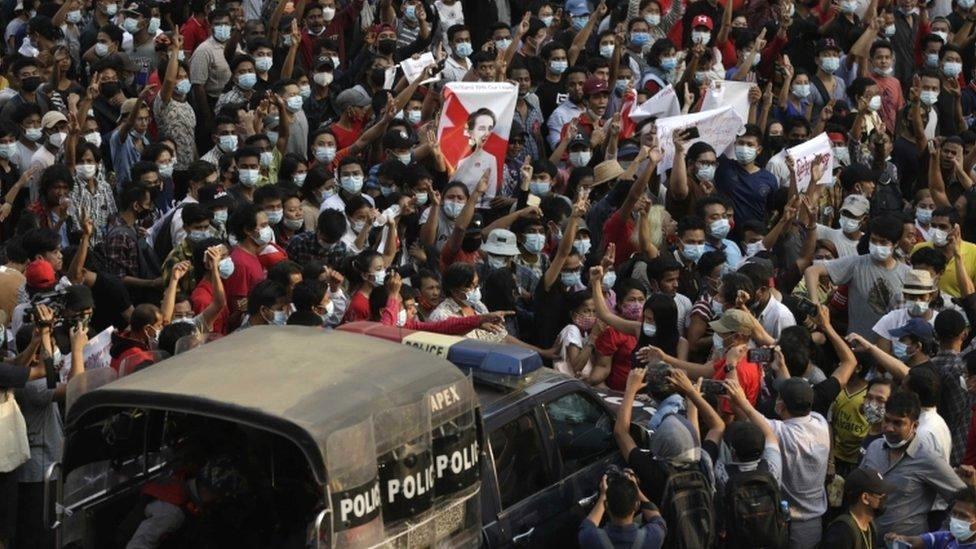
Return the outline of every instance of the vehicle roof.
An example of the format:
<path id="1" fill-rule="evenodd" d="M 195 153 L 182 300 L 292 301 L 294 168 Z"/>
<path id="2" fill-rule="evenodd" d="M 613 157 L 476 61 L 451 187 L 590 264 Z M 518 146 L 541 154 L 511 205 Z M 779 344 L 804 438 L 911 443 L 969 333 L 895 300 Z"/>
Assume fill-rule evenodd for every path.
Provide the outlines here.
<path id="1" fill-rule="evenodd" d="M 482 415 L 486 418 L 520 401 L 540 393 L 549 388 L 562 383 L 572 383 L 573 379 L 552 369 L 542 368 L 521 377 L 509 376 L 495 376 L 474 372 L 473 379 L 476 393 L 478 397 Z"/>
<path id="2" fill-rule="evenodd" d="M 306 454 L 317 477 L 325 482 L 325 445 L 330 433 L 364 420 L 372 413 L 424 399 L 429 391 L 464 379 L 464 374 L 450 363 L 423 351 L 375 338 L 344 332 L 294 326 L 256 326 L 180 354 L 80 396 L 68 412 L 67 422 L 69 430 L 93 409 L 119 406 L 171 410 L 210 416 L 246 424 L 280 433 L 297 443 Z"/>

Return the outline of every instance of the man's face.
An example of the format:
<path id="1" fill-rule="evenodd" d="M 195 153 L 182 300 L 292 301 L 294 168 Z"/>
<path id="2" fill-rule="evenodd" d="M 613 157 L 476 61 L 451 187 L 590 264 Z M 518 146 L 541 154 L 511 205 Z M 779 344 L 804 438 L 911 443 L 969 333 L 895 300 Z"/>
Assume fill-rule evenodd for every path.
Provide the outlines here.
<path id="1" fill-rule="evenodd" d="M 963 147 L 957 143 L 946 142 L 941 148 L 941 168 L 948 169 L 953 167 L 957 158 L 962 158 L 963 154 Z"/>
<path id="2" fill-rule="evenodd" d="M 913 421 L 909 417 L 896 415 L 887 411 L 883 423 L 883 430 L 885 438 L 889 443 L 896 444 L 904 440 L 909 440 L 914 436 L 917 425 L 917 421 Z"/>
<path id="3" fill-rule="evenodd" d="M 48 189 L 45 197 L 48 205 L 53 207 L 59 205 L 62 199 L 67 198 L 70 191 L 70 188 L 67 182 L 62 181 L 58 181 L 51 185 Z"/>
<path id="4" fill-rule="evenodd" d="M 706 223 L 710 223 L 723 218 L 726 217 L 726 208 L 721 204 L 711 204 L 705 207 L 705 219 Z"/>
<path id="5" fill-rule="evenodd" d="M 493 81 L 497 64 L 492 60 L 479 62 L 476 69 L 477 76 L 480 80 L 486 82 Z"/>
<path id="6" fill-rule="evenodd" d="M 47 252 L 42 253 L 42 258 L 50 263 L 56 272 L 60 272 L 63 266 L 63 261 L 62 252 L 60 247 L 55 250 Z"/>
<path id="7" fill-rule="evenodd" d="M 529 71 L 526 69 L 519 68 L 512 71 L 512 79 L 518 84 L 519 90 L 519 94 L 526 94 L 530 90 L 531 84 L 531 79 Z"/>
<path id="8" fill-rule="evenodd" d="M 423 278 L 421 281 L 420 291 L 427 302 L 433 305 L 438 304 L 441 300 L 442 291 L 440 282 L 433 278 Z"/>
<path id="9" fill-rule="evenodd" d="M 921 76 L 921 91 L 930 91 L 939 92 L 941 88 L 941 84 L 940 79 L 929 76 Z"/>
<path id="10" fill-rule="evenodd" d="M 594 70 L 592 75 L 595 77 L 607 82 L 609 81 L 610 71 L 609 67 L 599 67 Z"/>
<path id="11" fill-rule="evenodd" d="M 589 109 L 595 114 L 600 117 L 605 113 L 609 102 L 609 93 L 597 93 L 588 97 L 587 102 Z"/>
<path id="12" fill-rule="evenodd" d="M 871 58 L 872 63 L 875 68 L 882 69 L 887 69 L 893 66 L 893 56 L 891 50 L 884 48 L 877 48 L 874 54 Z"/>
<path id="13" fill-rule="evenodd" d="M 245 156 L 237 160 L 238 170 L 247 170 L 252 169 L 256 170 L 260 169 L 260 161 L 259 157 L 255 156 L 247 157 L 249 156 Z M 279 203 L 280 206 L 280 200 Z"/>
<path id="14" fill-rule="evenodd" d="M 700 229 L 691 229 L 686 231 L 680 236 L 679 240 L 682 246 L 697 245 L 704 244 L 706 240 L 704 231 Z"/>
<path id="15" fill-rule="evenodd" d="M 210 227 L 210 222 L 206 220 L 202 220 L 195 223 L 184 226 L 184 231 L 188 234 L 194 231 L 209 231 Z"/>
<path id="16" fill-rule="evenodd" d="M 325 21 L 322 13 L 322 9 L 316 6 L 314 9 L 310 7 L 305 17 L 306 25 L 309 30 L 317 33 L 323 29 L 325 25 Z"/>
<path id="17" fill-rule="evenodd" d="M 457 47 L 457 44 L 464 43 L 471 43 L 471 37 L 470 32 L 466 30 L 463 30 L 455 33 L 451 41 L 452 51 L 454 51 L 453 47 Z"/>
<path id="18" fill-rule="evenodd" d="M 583 73 L 573 72 L 567 79 L 567 92 L 570 100 L 577 104 L 583 101 L 583 87 L 585 80 L 585 76 Z"/>
<path id="19" fill-rule="evenodd" d="M 355 176 L 363 176 L 363 171 L 361 166 L 357 164 L 348 164 L 341 167 L 339 173 L 340 177 Z"/>
<path id="20" fill-rule="evenodd" d="M 134 131 L 139 134 L 143 134 L 147 131 L 150 119 L 150 114 L 148 108 L 140 108 L 133 127 Z"/>
<path id="21" fill-rule="evenodd" d="M 673 271 L 667 271 L 658 282 L 659 290 L 660 292 L 673 297 L 677 292 L 679 276 L 679 271 L 675 270 Z"/>

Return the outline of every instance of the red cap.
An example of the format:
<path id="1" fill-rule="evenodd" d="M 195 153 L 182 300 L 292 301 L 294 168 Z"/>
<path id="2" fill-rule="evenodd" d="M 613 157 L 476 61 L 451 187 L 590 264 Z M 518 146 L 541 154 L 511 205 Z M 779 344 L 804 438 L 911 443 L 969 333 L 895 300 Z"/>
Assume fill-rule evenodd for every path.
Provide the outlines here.
<path id="1" fill-rule="evenodd" d="M 846 143 L 846 140 L 843 134 L 838 132 L 831 132 L 827 134 L 830 141 L 833 142 Z"/>
<path id="2" fill-rule="evenodd" d="M 584 83 L 583 90 L 584 95 L 588 96 L 600 93 L 609 93 L 609 89 L 607 81 L 596 77 L 591 77 Z"/>
<path id="3" fill-rule="evenodd" d="M 396 32 L 396 30 L 393 26 L 388 23 L 377 23 L 372 26 L 371 31 L 377 34 L 377 35 L 381 32 L 387 31 Z"/>
<path id="4" fill-rule="evenodd" d="M 28 264 L 25 271 L 26 284 L 32 288 L 43 290 L 49 290 L 54 287 L 57 281 L 56 274 L 51 264 L 43 259 L 37 259 Z"/>
<path id="5" fill-rule="evenodd" d="M 705 15 L 699 15 L 694 17 L 692 23 L 692 28 L 702 26 L 706 27 L 709 31 L 713 30 L 713 22 L 711 18 Z"/>

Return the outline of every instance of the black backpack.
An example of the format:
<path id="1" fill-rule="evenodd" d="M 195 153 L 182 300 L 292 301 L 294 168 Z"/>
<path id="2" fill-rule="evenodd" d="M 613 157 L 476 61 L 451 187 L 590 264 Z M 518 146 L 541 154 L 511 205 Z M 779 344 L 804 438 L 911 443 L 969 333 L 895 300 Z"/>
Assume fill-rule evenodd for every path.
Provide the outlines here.
<path id="1" fill-rule="evenodd" d="M 667 479 L 661 501 L 661 513 L 667 524 L 667 535 L 663 547 L 671 549 L 708 549 L 714 545 L 715 537 L 715 516 L 713 508 L 712 484 L 703 470 L 700 462 L 682 468 L 678 468 L 665 462 L 659 462 L 666 470 Z"/>
<path id="2" fill-rule="evenodd" d="M 185 205 L 181 203 L 165 214 L 163 221 L 160 223 L 158 232 L 155 235 L 155 240 L 153 246 L 155 253 L 158 258 L 166 258 L 173 249 L 173 243 L 171 231 L 172 224 L 175 213 Z"/>
<path id="3" fill-rule="evenodd" d="M 783 499 L 779 483 L 769 472 L 767 462 L 763 459 L 755 471 L 740 471 L 736 465 L 727 464 L 726 469 L 729 474 L 729 479 L 725 487 L 723 502 L 724 546 L 734 548 L 778 549 L 787 547 L 789 539 L 788 517 L 781 506 Z"/>

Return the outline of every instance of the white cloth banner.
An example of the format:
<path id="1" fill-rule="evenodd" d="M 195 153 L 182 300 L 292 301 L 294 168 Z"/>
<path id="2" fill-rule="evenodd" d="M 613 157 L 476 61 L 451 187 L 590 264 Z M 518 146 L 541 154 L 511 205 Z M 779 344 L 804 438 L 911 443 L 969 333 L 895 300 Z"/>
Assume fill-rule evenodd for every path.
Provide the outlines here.
<path id="1" fill-rule="evenodd" d="M 770 159 L 769 164 L 781 164 L 785 167 L 787 163 L 787 154 L 795 161 L 795 165 L 798 192 L 806 190 L 810 183 L 812 165 L 817 155 L 826 155 L 826 162 L 819 183 L 825 186 L 831 186 L 833 182 L 834 157 L 830 140 L 825 132 L 790 149 L 784 149 Z M 781 180 L 781 184 L 789 186 L 789 178 L 787 174 L 785 181 Z"/>
<path id="2" fill-rule="evenodd" d="M 652 97 L 632 110 L 629 116 L 632 121 L 636 122 L 640 122 L 652 116 L 663 117 L 670 117 L 679 115 L 681 111 L 677 96 L 671 84 L 669 84 Z"/>
<path id="3" fill-rule="evenodd" d="M 743 121 L 747 121 L 749 114 L 748 92 L 755 83 L 734 81 L 716 80 L 711 82 L 702 102 L 702 111 L 731 106 Z"/>
<path id="4" fill-rule="evenodd" d="M 699 141 L 703 141 L 711 146 L 717 151 L 722 151 L 732 144 L 743 125 L 743 121 L 731 106 L 727 107 L 672 117 L 663 118 L 656 120 L 657 135 L 663 154 L 662 160 L 658 165 L 658 173 L 662 174 L 672 167 L 674 156 L 674 148 L 672 138 L 673 130 L 695 127 L 699 130 L 699 137 L 686 143 L 686 148 Z"/>

